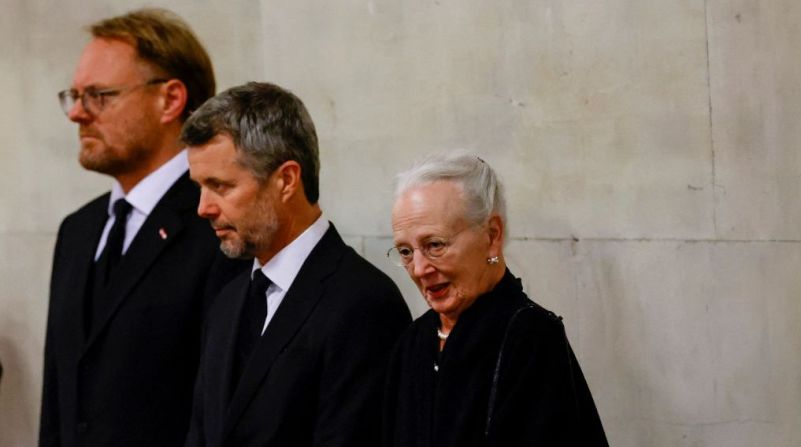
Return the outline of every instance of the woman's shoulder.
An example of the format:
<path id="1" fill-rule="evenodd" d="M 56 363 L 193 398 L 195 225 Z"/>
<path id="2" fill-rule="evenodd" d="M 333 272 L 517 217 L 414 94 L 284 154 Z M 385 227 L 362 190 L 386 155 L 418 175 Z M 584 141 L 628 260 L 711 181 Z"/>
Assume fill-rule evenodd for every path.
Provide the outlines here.
<path id="1" fill-rule="evenodd" d="M 510 316 L 507 324 L 508 326 L 507 330 L 512 337 L 521 338 L 531 338 L 543 342 L 547 340 L 559 339 L 564 336 L 564 326 L 562 321 L 562 317 L 538 304 L 526 297 Z"/>
<path id="2" fill-rule="evenodd" d="M 535 320 L 540 321 L 545 324 L 552 325 L 562 326 L 562 317 L 531 300 L 527 299 L 525 310 L 521 312 L 524 318 L 527 318 L 531 321 Z"/>
<path id="3" fill-rule="evenodd" d="M 522 285 L 522 281 L 507 270 L 506 274 L 496 290 L 496 293 L 506 295 L 502 301 L 507 313 L 511 313 L 511 319 L 518 320 L 527 324 L 527 326 L 555 329 L 562 329 L 562 317 L 548 309 L 533 301 L 524 291 Z"/>

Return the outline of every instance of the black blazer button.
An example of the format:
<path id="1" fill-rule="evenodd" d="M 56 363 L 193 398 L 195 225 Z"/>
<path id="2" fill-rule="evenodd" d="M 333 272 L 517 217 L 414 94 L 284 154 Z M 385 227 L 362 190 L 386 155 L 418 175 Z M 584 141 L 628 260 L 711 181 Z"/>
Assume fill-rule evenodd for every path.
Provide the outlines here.
<path id="1" fill-rule="evenodd" d="M 87 432 L 88 428 L 88 423 L 83 421 L 81 422 L 79 422 L 77 426 L 78 433 L 80 433 L 82 434 Z"/>

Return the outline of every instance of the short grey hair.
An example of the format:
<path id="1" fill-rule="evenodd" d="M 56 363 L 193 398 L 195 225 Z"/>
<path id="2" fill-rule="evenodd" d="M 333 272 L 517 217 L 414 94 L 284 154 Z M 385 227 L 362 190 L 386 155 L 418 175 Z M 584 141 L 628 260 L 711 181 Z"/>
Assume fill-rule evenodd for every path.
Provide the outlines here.
<path id="1" fill-rule="evenodd" d="M 189 117 L 182 129 L 181 139 L 187 146 L 199 146 L 207 143 L 216 136 L 221 134 L 230 136 L 237 150 L 240 163 L 262 181 L 266 179 L 283 163 L 290 160 L 297 161 L 301 168 L 301 178 L 307 200 L 314 205 L 319 199 L 319 171 L 320 167 L 317 135 L 311 117 L 301 100 L 290 92 L 274 84 L 251 82 L 244 85 L 231 88 L 207 101 Z"/>
<path id="2" fill-rule="evenodd" d="M 431 155 L 409 169 L 398 174 L 396 178 L 395 199 L 399 197 L 405 192 L 411 188 L 439 181 L 452 181 L 461 185 L 464 193 L 465 207 L 465 218 L 469 221 L 476 224 L 482 224 L 487 221 L 492 214 L 498 214 L 505 224 L 507 220 L 503 185 L 495 172 L 490 165 L 477 156 L 461 150 Z"/>

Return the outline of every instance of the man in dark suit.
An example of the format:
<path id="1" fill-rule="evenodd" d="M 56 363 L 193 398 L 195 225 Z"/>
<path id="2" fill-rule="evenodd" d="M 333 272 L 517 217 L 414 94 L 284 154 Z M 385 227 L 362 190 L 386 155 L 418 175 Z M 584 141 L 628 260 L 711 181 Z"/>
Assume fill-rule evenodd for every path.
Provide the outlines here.
<path id="1" fill-rule="evenodd" d="M 181 127 L 189 113 L 214 93 L 215 85 L 210 59 L 186 23 L 168 11 L 150 9 L 104 20 L 89 27 L 93 37 L 80 57 L 71 88 L 58 94 L 67 117 L 79 125 L 81 166 L 115 178 L 112 190 L 65 218 L 59 230 L 54 257 L 47 328 L 40 436 L 40 446 L 181 446 L 188 430 L 193 384 L 199 360 L 201 321 L 210 297 L 235 274 L 233 264 L 218 251 L 216 238 L 205 222 L 194 214 L 200 195 L 187 176 L 188 163 L 179 138 Z"/>
<path id="2" fill-rule="evenodd" d="M 399 334 L 410 323 L 410 314 L 394 282 L 346 246 L 336 230 L 323 216 L 318 202 L 319 157 L 317 139 L 312 121 L 301 101 L 293 94 L 271 84 L 251 83 L 228 90 L 205 103 L 185 124 L 182 136 L 188 147 L 191 177 L 202 187 L 198 214 L 209 219 L 221 242 L 221 248 L 228 256 L 254 258 L 252 271 L 237 276 L 217 297 L 207 325 L 187 446 L 333 447 L 378 446 L 380 391 L 388 356 Z"/>

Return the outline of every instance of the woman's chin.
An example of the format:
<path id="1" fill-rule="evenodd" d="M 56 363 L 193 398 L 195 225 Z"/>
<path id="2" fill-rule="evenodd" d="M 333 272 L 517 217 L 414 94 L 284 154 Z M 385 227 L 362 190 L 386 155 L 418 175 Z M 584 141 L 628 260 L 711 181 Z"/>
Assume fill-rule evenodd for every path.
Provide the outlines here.
<path id="1" fill-rule="evenodd" d="M 437 297 L 432 297 L 428 294 L 426 294 L 425 298 L 430 308 L 436 312 L 440 314 L 448 315 L 452 314 L 457 310 L 458 306 L 458 301 L 455 296 L 448 295 Z"/>

